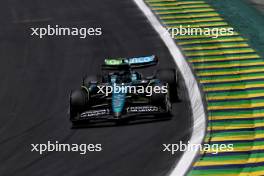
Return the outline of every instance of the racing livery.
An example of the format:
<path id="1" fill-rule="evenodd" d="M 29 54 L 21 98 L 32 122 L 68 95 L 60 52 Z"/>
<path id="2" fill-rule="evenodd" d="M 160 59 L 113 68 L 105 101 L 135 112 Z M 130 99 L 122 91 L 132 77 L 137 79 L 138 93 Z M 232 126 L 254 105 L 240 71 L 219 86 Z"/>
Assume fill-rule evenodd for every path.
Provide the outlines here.
<path id="1" fill-rule="evenodd" d="M 99 78 L 95 76 L 89 76 L 84 78 L 80 89 L 71 92 L 70 97 L 70 119 L 74 124 L 78 124 L 81 122 L 111 120 L 119 122 L 129 119 L 129 117 L 156 116 L 160 114 L 165 114 L 169 115 L 171 111 L 171 104 L 177 100 L 177 76 L 175 69 L 160 69 L 152 76 L 145 77 L 134 69 L 139 68 L 156 65 L 158 61 L 157 57 L 153 55 L 143 57 L 127 58 L 105 59 L 102 69 L 103 74 Z"/>

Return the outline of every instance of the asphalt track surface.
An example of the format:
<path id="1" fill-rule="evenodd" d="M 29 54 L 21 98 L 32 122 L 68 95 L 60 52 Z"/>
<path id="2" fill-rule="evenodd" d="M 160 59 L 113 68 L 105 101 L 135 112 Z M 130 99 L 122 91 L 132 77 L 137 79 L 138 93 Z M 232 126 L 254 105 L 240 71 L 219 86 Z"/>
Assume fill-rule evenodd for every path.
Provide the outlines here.
<path id="1" fill-rule="evenodd" d="M 42 176 L 46 175 L 53 176 L 61 175 L 68 176 L 80 176 L 84 175 L 95 176 L 160 176 L 166 174 L 183 153 L 179 152 L 172 156 L 168 153 L 162 151 L 162 143 L 176 143 L 181 140 L 187 142 L 192 131 L 192 123 L 191 112 L 187 101 L 175 104 L 173 108 L 174 117 L 168 121 L 150 121 L 146 123 L 138 122 L 123 126 L 115 126 L 111 124 L 96 125 L 88 128 L 72 129 L 67 113 L 68 109 L 68 97 L 70 90 L 79 87 L 83 75 L 95 74 L 100 70 L 100 66 L 105 57 L 135 56 L 155 54 L 160 57 L 160 67 L 175 67 L 173 60 L 169 55 L 166 48 L 143 15 L 131 0 L 114 1 L 110 0 L 89 1 L 78 0 L 74 1 L 50 0 L 45 1 L 37 0 L 14 0 L 0 2 L 0 83 L 0 107 L 1 111 L 0 124 L 0 176 Z M 89 37 L 85 39 L 79 39 L 75 37 L 50 37 L 43 39 L 39 39 L 35 36 L 30 36 L 30 27 L 43 27 L 49 24 L 57 24 L 69 27 L 102 27 L 103 35 L 99 37 Z M 103 152 L 90 152 L 85 155 L 81 155 L 76 152 L 51 152 L 40 155 L 36 152 L 31 152 L 31 144 L 44 143 L 48 141 L 73 144 L 92 143 L 101 143 L 103 147 Z M 155 68 L 141 70 L 147 74 L 153 72 Z"/>

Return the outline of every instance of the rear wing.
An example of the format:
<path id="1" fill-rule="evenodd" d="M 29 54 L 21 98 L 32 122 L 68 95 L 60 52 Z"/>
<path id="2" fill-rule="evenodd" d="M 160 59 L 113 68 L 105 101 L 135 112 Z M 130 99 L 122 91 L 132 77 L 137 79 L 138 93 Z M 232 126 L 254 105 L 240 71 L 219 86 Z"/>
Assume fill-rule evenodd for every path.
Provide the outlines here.
<path id="1" fill-rule="evenodd" d="M 108 69 L 120 69 L 125 68 L 123 69 L 130 68 L 138 68 L 155 65 L 158 63 L 158 60 L 156 56 L 154 55 L 150 55 L 152 56 L 135 57 L 131 58 L 117 58 L 109 59 L 111 58 L 105 59 L 104 65 L 103 63 L 103 68 Z"/>

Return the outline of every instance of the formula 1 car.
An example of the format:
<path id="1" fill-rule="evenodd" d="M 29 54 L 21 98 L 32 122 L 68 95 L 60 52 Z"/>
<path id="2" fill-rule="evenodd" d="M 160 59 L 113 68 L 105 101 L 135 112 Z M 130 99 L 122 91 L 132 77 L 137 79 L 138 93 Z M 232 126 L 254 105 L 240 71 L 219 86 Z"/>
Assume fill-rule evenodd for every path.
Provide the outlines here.
<path id="1" fill-rule="evenodd" d="M 102 71 L 107 72 L 98 78 L 94 76 L 89 76 L 84 78 L 80 89 L 71 92 L 70 97 L 70 119 L 73 124 L 80 124 L 80 122 L 102 121 L 107 120 L 118 122 L 126 121 L 131 117 L 137 117 L 149 115 L 156 116 L 156 115 L 165 114 L 169 115 L 171 112 L 171 104 L 178 100 L 177 93 L 177 75 L 175 69 L 160 69 L 152 76 L 145 77 L 140 73 L 134 70 L 135 68 L 139 68 L 156 65 L 158 62 L 158 58 L 153 55 L 152 56 L 129 58 L 105 59 L 105 62 L 102 66 Z"/>

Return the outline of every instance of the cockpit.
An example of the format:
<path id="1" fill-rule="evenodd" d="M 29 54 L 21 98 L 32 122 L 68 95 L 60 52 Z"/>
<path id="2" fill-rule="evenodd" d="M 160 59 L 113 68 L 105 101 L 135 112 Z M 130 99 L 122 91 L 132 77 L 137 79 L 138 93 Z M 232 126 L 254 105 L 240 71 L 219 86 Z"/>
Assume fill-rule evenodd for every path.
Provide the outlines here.
<path id="1" fill-rule="evenodd" d="M 133 71 L 119 71 L 117 72 L 112 72 L 108 74 L 106 79 L 108 79 L 104 81 L 118 84 L 126 83 L 129 83 L 134 81 L 139 80 L 141 79 L 141 75 L 137 72 Z"/>

